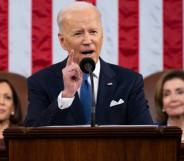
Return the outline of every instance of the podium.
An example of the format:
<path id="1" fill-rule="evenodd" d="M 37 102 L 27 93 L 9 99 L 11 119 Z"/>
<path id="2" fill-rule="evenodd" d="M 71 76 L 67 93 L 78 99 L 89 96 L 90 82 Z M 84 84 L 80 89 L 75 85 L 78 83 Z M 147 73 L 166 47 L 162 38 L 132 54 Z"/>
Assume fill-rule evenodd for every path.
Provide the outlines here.
<path id="1" fill-rule="evenodd" d="M 179 154 L 181 142 L 181 129 L 174 127 L 141 126 L 115 126 L 93 127 L 77 127 L 47 127 L 27 128 L 23 127 L 13 128 L 9 128 L 4 131 L 4 134 L 6 145 L 8 151 L 9 161 L 177 161 L 179 158 Z"/>

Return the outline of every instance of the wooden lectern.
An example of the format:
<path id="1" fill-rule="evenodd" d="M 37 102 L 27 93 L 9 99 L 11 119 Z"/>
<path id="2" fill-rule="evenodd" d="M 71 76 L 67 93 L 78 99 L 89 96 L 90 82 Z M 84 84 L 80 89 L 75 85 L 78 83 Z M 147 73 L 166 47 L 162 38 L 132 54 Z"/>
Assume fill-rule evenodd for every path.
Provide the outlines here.
<path id="1" fill-rule="evenodd" d="M 7 149 L 8 149 L 9 161 L 177 161 L 179 158 L 179 154 L 181 138 L 181 129 L 174 127 L 141 126 L 106 126 L 102 127 L 50 127 L 28 128 L 23 127 L 6 129 L 4 133 Z"/>

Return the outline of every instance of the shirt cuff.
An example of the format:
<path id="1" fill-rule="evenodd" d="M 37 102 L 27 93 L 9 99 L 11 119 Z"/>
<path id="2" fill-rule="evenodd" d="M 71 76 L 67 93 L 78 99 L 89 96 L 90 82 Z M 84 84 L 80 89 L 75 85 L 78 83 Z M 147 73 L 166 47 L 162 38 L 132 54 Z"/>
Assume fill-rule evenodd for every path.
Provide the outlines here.
<path id="1" fill-rule="evenodd" d="M 58 108 L 62 110 L 65 109 L 69 108 L 71 105 L 75 97 L 75 96 L 71 98 L 63 98 L 62 95 L 62 90 L 58 96 L 57 103 L 58 101 Z"/>

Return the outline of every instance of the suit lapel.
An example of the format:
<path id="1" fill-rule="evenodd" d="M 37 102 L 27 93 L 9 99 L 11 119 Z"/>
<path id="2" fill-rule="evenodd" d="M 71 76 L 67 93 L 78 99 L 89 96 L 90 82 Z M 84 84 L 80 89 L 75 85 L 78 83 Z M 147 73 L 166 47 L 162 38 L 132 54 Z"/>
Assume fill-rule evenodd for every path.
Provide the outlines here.
<path id="1" fill-rule="evenodd" d="M 108 123 L 103 121 L 107 120 L 105 121 L 109 120 L 108 117 L 108 115 L 110 108 L 109 109 L 110 102 L 112 99 L 114 92 L 115 94 L 114 90 L 116 89 L 117 84 L 116 79 L 116 75 L 113 70 L 109 67 L 109 65 L 102 60 L 101 61 L 101 65 L 100 74 L 98 90 L 97 100 L 96 109 L 96 115 L 97 123 L 104 124 Z"/>

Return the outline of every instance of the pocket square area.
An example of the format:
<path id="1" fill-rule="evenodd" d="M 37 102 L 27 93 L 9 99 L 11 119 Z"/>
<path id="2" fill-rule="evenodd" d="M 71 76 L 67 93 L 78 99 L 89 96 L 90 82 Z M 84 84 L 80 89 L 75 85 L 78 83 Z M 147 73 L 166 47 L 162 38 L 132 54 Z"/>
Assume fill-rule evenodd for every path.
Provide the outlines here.
<path id="1" fill-rule="evenodd" d="M 112 100 L 110 104 L 110 107 L 115 106 L 121 104 L 125 103 L 124 102 L 124 100 L 123 99 L 119 99 L 119 101 Z"/>

